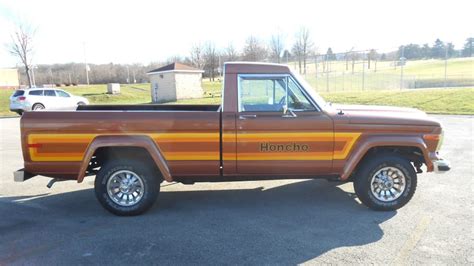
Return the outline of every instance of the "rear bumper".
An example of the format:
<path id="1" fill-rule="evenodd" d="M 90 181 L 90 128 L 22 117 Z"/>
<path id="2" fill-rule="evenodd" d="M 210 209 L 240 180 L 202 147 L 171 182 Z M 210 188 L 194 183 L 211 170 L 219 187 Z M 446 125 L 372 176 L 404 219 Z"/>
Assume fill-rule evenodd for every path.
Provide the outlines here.
<path id="1" fill-rule="evenodd" d="M 31 111 L 31 106 L 27 103 L 19 103 L 13 102 L 11 103 L 10 104 L 10 111 L 16 112 L 21 111 Z"/>
<path id="2" fill-rule="evenodd" d="M 446 160 L 442 159 L 437 160 L 433 161 L 434 171 L 437 173 L 444 173 L 450 170 L 451 168 L 450 162 Z"/>
<path id="3" fill-rule="evenodd" d="M 19 169 L 13 173 L 14 177 L 14 181 L 17 182 L 23 182 L 35 176 L 36 175 L 28 172 L 27 172 L 23 169 Z"/>

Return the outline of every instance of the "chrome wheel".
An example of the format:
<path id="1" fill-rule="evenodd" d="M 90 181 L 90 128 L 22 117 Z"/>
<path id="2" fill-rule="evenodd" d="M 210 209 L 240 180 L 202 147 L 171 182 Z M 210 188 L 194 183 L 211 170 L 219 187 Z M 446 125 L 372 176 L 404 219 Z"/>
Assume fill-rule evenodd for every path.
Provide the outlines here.
<path id="1" fill-rule="evenodd" d="M 36 104 L 33 108 L 34 111 L 37 111 L 45 109 L 45 107 L 41 104 Z"/>
<path id="2" fill-rule="evenodd" d="M 142 178 L 137 174 L 131 171 L 127 170 L 122 170 L 116 172 L 112 174 L 107 183 L 107 192 L 109 197 L 117 204 L 121 206 L 132 206 L 138 203 L 142 199 L 144 192 L 144 184 Z"/>
<path id="3" fill-rule="evenodd" d="M 406 178 L 404 174 L 400 169 L 393 167 L 384 167 L 376 172 L 371 179 L 371 191 L 374 197 L 381 201 L 386 202 L 395 200 L 400 197 L 403 193 L 405 189 L 406 185 Z"/>

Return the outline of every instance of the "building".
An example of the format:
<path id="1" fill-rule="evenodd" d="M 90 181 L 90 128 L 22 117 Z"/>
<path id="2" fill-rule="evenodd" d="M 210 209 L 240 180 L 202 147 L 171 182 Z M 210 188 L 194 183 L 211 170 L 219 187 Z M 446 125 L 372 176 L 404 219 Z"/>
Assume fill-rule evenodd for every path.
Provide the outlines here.
<path id="1" fill-rule="evenodd" d="M 199 98 L 203 97 L 202 80 L 202 76 L 203 70 L 198 69 L 179 63 L 173 63 L 153 70 L 146 73 L 149 75 L 151 86 L 151 96 L 153 102 L 164 102 L 175 101 L 180 99 Z"/>
<path id="2" fill-rule="evenodd" d="M 18 70 L 16 69 L 0 69 L 0 89 L 4 89 L 17 88 L 19 87 L 19 77 Z"/>

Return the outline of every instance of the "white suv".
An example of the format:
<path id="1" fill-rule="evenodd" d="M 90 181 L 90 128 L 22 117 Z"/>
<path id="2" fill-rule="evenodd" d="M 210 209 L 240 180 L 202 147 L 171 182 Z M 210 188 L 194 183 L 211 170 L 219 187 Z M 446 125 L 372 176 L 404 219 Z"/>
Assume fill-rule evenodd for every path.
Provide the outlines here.
<path id="1" fill-rule="evenodd" d="M 24 111 L 53 110 L 75 110 L 78 105 L 86 105 L 90 103 L 86 98 L 73 95 L 63 90 L 47 88 L 32 88 L 30 89 L 22 90 L 24 89 L 16 90 L 10 98 L 10 111 L 15 112 L 21 115 Z"/>

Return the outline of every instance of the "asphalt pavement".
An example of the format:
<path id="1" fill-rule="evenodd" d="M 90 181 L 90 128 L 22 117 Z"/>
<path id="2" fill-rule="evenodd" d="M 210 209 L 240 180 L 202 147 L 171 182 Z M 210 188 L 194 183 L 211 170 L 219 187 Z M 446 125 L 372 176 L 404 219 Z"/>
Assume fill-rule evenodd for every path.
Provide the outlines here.
<path id="1" fill-rule="evenodd" d="M 0 265 L 7 264 L 126 264 L 131 263 L 168 265 L 197 264 L 317 264 L 321 263 L 342 264 L 473 264 L 474 228 L 473 182 L 474 146 L 473 134 L 474 120 L 472 116 L 436 116 L 445 125 L 446 135 L 442 151 L 444 156 L 452 162 L 452 170 L 444 175 L 426 173 L 419 175 L 417 190 L 412 200 L 403 208 L 392 212 L 377 212 L 369 210 L 356 199 L 351 183 L 342 184 L 318 180 L 289 180 L 217 183 L 203 183 L 188 185 L 164 183 L 157 203 L 147 214 L 135 217 L 117 217 L 104 210 L 95 199 L 93 188 L 93 178 L 89 177 L 81 184 L 71 181 L 56 183 L 51 190 L 45 187 L 50 178 L 37 177 L 22 183 L 14 183 L 12 172 L 22 167 L 18 118 L 0 118 Z"/>

